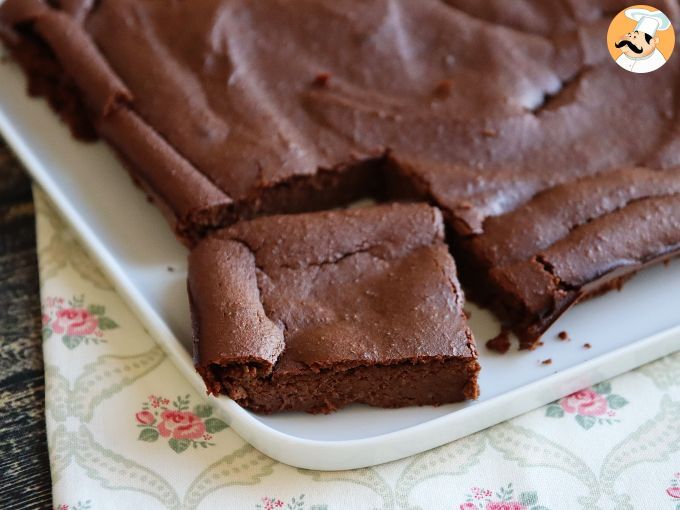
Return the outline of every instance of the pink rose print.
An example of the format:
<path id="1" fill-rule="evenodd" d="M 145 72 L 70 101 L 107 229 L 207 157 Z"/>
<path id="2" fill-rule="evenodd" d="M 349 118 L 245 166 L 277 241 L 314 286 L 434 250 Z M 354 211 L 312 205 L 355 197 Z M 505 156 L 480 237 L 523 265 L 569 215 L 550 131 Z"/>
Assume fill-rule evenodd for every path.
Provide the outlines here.
<path id="1" fill-rule="evenodd" d="M 493 491 L 477 487 L 471 487 L 471 494 L 473 499 L 482 500 L 487 500 L 493 495 Z"/>
<path id="2" fill-rule="evenodd" d="M 91 304 L 86 307 L 84 295 L 70 299 L 67 304 L 63 298 L 47 297 L 44 303 L 42 318 L 44 341 L 48 340 L 54 334 L 59 335 L 66 348 L 73 349 L 82 344 L 97 344 L 106 342 L 105 335 L 106 330 L 114 329 L 118 327 L 117 323 L 105 315 L 105 306 Z"/>
<path id="3" fill-rule="evenodd" d="M 589 389 L 584 389 L 570 395 L 560 400 L 560 404 L 566 413 L 578 414 L 586 416 L 600 416 L 606 413 L 608 408 L 606 399 L 597 393 Z"/>
<path id="4" fill-rule="evenodd" d="M 672 498 L 676 499 L 680 499 L 680 487 L 669 487 L 666 491 L 668 495 Z"/>
<path id="5" fill-rule="evenodd" d="M 561 418 L 567 415 L 574 415 L 575 420 L 583 429 L 587 430 L 598 424 L 612 424 L 621 421 L 615 418 L 617 410 L 627 405 L 628 401 L 622 396 L 612 393 L 609 381 L 595 385 L 591 388 L 581 390 L 550 404 L 546 408 L 546 416 L 552 418 Z"/>
<path id="6" fill-rule="evenodd" d="M 174 411 L 169 410 L 161 412 L 161 422 L 158 426 L 158 430 L 161 436 L 166 437 L 172 437 L 176 439 L 196 439 L 201 437 L 206 431 L 205 427 L 201 419 L 191 412 L 183 411 Z"/>
<path id="7" fill-rule="evenodd" d="M 268 510 L 273 510 L 277 508 L 282 508 L 285 504 L 282 500 L 274 498 L 268 497 L 261 498 L 262 504 L 258 504 L 256 507 L 257 509 Z"/>
<path id="8" fill-rule="evenodd" d="M 517 502 L 509 501 L 511 502 L 491 502 L 486 505 L 486 510 L 525 510 L 525 507 L 521 503 Z"/>
<path id="9" fill-rule="evenodd" d="M 308 508 L 304 499 L 306 495 L 302 494 L 298 498 L 292 497 L 287 503 L 279 499 L 266 496 L 261 498 L 261 503 L 256 505 L 255 509 L 262 510 L 274 510 L 285 507 L 288 510 L 304 510 Z M 327 510 L 327 505 L 313 505 L 312 508 L 320 510 Z"/>
<path id="10" fill-rule="evenodd" d="M 466 502 L 460 504 L 460 510 L 550 510 L 546 507 L 538 504 L 538 493 L 534 491 L 525 491 L 521 492 L 516 497 L 512 482 L 506 486 L 502 487 L 497 491 L 475 487 L 471 488 L 469 493 L 466 497 Z"/>
<path id="11" fill-rule="evenodd" d="M 680 500 L 680 472 L 676 472 L 673 479 L 671 480 L 670 485 L 666 490 L 667 495 L 674 500 Z M 676 505 L 676 510 L 680 510 L 680 502 L 675 501 Z"/>
<path id="12" fill-rule="evenodd" d="M 83 502 L 79 501 L 74 505 L 65 504 L 61 504 L 55 507 L 55 510 L 91 510 L 91 504 L 90 500 L 88 500 Z"/>
<path id="13" fill-rule="evenodd" d="M 141 411 L 135 414 L 135 416 L 138 422 L 143 425 L 150 425 L 155 422 L 155 418 L 153 414 L 151 412 L 147 411 Z"/>
<path id="14" fill-rule="evenodd" d="M 166 409 L 170 401 L 169 399 L 156 396 L 152 395 L 148 396 L 148 400 L 152 408 L 157 408 Z"/>
<path id="15" fill-rule="evenodd" d="M 54 332 L 61 334 L 65 332 L 69 335 L 82 336 L 94 333 L 98 326 L 98 318 L 85 309 L 79 308 L 67 308 L 56 311 L 56 319 L 53 323 L 52 328 Z"/>
<path id="16" fill-rule="evenodd" d="M 142 409 L 135 414 L 137 426 L 141 429 L 137 440 L 148 442 L 156 442 L 160 437 L 168 439 L 168 445 L 177 453 L 181 453 L 191 447 L 196 448 L 200 447 L 205 448 L 216 445 L 211 441 L 214 434 L 226 428 L 227 424 L 223 421 L 212 416 L 212 407 L 204 404 L 195 405 L 190 411 L 190 395 L 179 396 L 171 403 L 169 399 L 155 395 L 150 395 L 142 405 Z"/>

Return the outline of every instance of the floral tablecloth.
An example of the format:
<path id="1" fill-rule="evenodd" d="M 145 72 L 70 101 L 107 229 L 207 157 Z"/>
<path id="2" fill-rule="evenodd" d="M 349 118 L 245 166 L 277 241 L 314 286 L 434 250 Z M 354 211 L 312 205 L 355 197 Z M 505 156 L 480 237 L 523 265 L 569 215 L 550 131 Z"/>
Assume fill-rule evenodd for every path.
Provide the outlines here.
<path id="1" fill-rule="evenodd" d="M 271 460 L 240 439 L 198 395 L 147 333 L 49 205 L 40 190 L 35 190 L 42 295 L 47 425 L 55 506 L 62 510 L 120 508 L 315 510 L 358 509 L 540 510 L 553 509 L 680 509 L 680 352 L 492 428 L 419 455 L 376 467 L 342 472 L 321 472 L 297 469 Z"/>

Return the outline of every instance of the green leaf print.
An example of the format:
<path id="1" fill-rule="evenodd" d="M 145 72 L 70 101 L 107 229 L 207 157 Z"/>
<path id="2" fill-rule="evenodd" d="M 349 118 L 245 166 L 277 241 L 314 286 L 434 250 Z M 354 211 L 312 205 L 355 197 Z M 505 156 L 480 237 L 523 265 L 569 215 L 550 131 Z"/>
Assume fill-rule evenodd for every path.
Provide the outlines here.
<path id="1" fill-rule="evenodd" d="M 74 349 L 83 341 L 83 337 L 79 336 L 63 335 L 62 337 L 62 341 L 66 347 L 70 349 Z"/>
<path id="2" fill-rule="evenodd" d="M 546 409 L 546 416 L 549 417 L 556 418 L 560 418 L 564 416 L 564 411 L 561 406 L 557 405 L 549 405 Z"/>
<path id="3" fill-rule="evenodd" d="M 201 418 L 207 418 L 211 416 L 212 412 L 212 408 L 210 405 L 204 404 L 199 404 L 194 407 L 193 411 L 195 415 Z"/>
<path id="4" fill-rule="evenodd" d="M 140 432 L 138 439 L 139 440 L 147 442 L 153 442 L 157 440 L 159 436 L 159 432 L 153 428 L 143 428 Z"/>
<path id="5" fill-rule="evenodd" d="M 192 442 L 188 439 L 183 439 L 177 440 L 179 439 L 170 438 L 169 443 L 170 447 L 177 453 L 181 453 L 187 449 L 188 449 Z"/>
<path id="6" fill-rule="evenodd" d="M 111 319 L 107 317 L 100 317 L 98 326 L 102 330 L 107 330 L 114 329 L 118 327 L 117 323 Z"/>
<path id="7" fill-rule="evenodd" d="M 587 430 L 591 428 L 595 425 L 597 421 L 596 418 L 591 416 L 577 415 L 575 418 L 577 422 L 580 425 L 586 430 Z"/>
<path id="8" fill-rule="evenodd" d="M 610 393 L 611 393 L 611 383 L 609 382 L 602 382 L 592 387 L 593 390 L 599 394 L 606 395 Z"/>
<path id="9" fill-rule="evenodd" d="M 218 432 L 226 428 L 227 424 L 221 420 L 216 418 L 210 418 L 204 421 L 205 427 L 207 432 L 213 434 Z"/>
<path id="10" fill-rule="evenodd" d="M 612 409 L 619 409 L 623 407 L 629 403 L 626 399 L 619 395 L 611 394 L 607 396 L 608 405 Z"/>
<path id="11" fill-rule="evenodd" d="M 520 503 L 525 506 L 529 506 L 534 505 L 538 502 L 538 496 L 536 491 L 532 491 L 530 492 L 524 492 L 520 493 L 519 498 Z"/>
<path id="12" fill-rule="evenodd" d="M 105 307 L 101 305 L 89 305 L 88 307 L 88 311 L 94 315 L 103 316 L 105 313 Z"/>
<path id="13" fill-rule="evenodd" d="M 286 510 L 304 510 L 305 503 L 304 502 L 304 494 L 301 494 L 297 500 L 294 496 L 291 500 L 286 506 Z"/>
<path id="14" fill-rule="evenodd" d="M 184 397 L 180 396 L 176 397 L 178 398 L 172 402 L 173 406 L 178 410 L 181 411 L 185 411 L 189 409 L 190 400 L 190 396 L 191 395 L 187 394 Z"/>

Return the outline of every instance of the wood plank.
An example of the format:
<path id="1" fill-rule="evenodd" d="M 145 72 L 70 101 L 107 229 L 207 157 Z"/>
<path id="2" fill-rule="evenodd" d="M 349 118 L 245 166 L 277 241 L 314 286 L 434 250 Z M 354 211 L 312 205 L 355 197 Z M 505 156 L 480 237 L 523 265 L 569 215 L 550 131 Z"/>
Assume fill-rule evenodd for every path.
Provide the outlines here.
<path id="1" fill-rule="evenodd" d="M 0 311 L 0 417 L 0 491 L 2 509 L 52 508 L 51 485 L 46 440 L 44 410 L 44 383 L 38 274 L 35 239 L 35 222 L 29 178 L 0 138 Z"/>

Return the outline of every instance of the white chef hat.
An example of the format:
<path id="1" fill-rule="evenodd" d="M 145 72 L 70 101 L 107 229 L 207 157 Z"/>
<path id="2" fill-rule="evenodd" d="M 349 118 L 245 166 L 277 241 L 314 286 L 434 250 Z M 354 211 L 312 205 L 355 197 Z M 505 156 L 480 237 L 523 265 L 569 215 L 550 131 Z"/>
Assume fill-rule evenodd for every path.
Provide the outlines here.
<path id="1" fill-rule="evenodd" d="M 647 34 L 653 37 L 656 34 L 657 30 L 665 30 L 669 28 L 671 23 L 668 17 L 660 11 L 652 11 L 642 8 L 633 8 L 625 10 L 625 16 L 638 22 L 634 30 Z"/>

